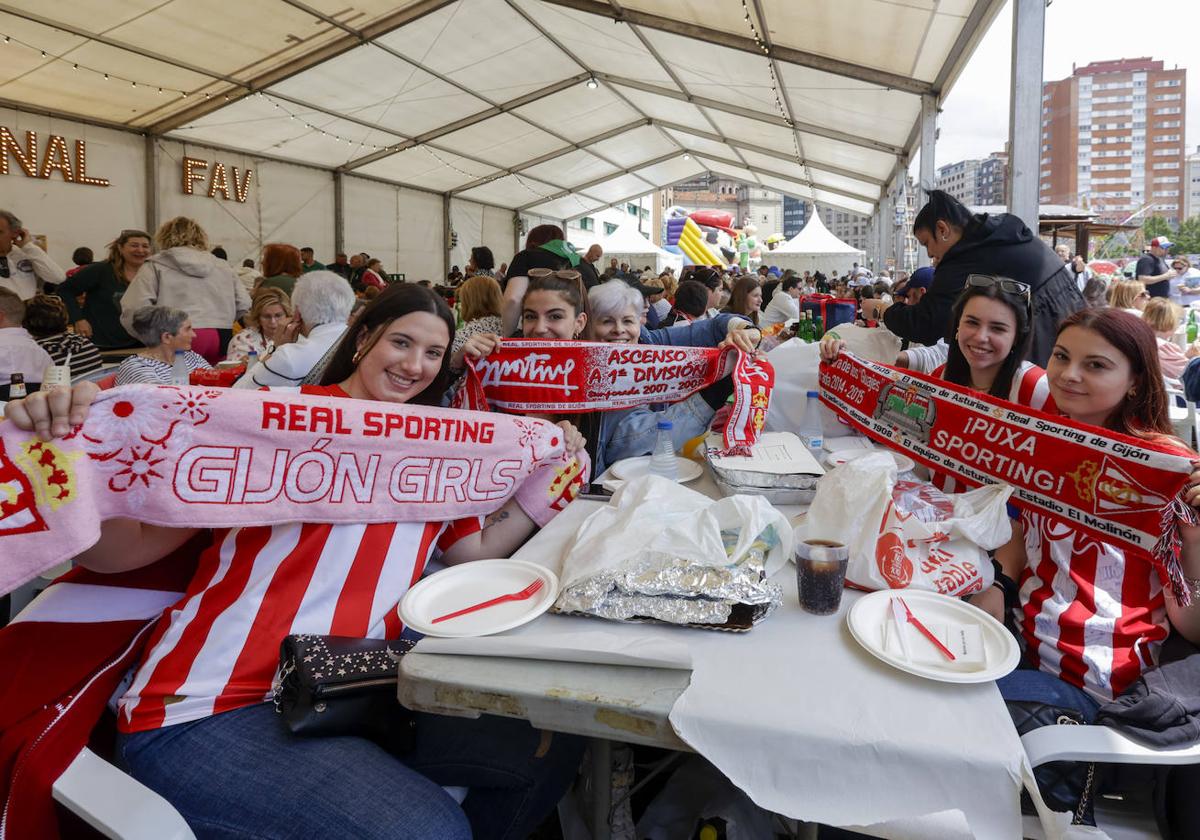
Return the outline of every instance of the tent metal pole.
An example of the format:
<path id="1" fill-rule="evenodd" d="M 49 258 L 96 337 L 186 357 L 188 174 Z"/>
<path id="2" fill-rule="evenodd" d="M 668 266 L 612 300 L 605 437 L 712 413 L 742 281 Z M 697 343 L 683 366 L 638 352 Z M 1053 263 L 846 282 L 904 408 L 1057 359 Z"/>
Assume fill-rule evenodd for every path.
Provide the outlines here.
<path id="1" fill-rule="evenodd" d="M 935 159 L 937 100 L 933 95 L 922 96 L 918 196 L 918 206 L 924 206 L 928 199 L 928 193 L 934 186 L 936 177 L 935 170 Z M 929 266 L 929 258 L 923 249 L 918 249 L 917 260 L 920 267 Z"/>
<path id="2" fill-rule="evenodd" d="M 333 174 L 334 197 L 334 233 L 335 253 L 343 253 L 345 249 L 345 214 L 343 172 L 335 170 Z"/>
<path id="3" fill-rule="evenodd" d="M 153 235 L 158 225 L 159 209 L 159 168 L 160 154 L 156 136 L 152 134 L 146 134 L 144 138 L 145 192 L 145 207 L 146 225 L 145 230 Z"/>
<path id="4" fill-rule="evenodd" d="M 447 192 L 442 194 L 442 203 L 443 259 L 442 278 L 437 285 L 441 285 L 449 275 L 451 262 L 451 227 L 450 194 Z"/>
<path id="5" fill-rule="evenodd" d="M 1009 140 L 1010 154 L 1008 173 L 1009 211 L 1021 218 L 1031 230 L 1038 231 L 1039 177 L 1041 153 L 1041 102 L 1043 79 L 1043 60 L 1045 25 L 1045 0 L 1014 0 L 1013 20 Z"/>

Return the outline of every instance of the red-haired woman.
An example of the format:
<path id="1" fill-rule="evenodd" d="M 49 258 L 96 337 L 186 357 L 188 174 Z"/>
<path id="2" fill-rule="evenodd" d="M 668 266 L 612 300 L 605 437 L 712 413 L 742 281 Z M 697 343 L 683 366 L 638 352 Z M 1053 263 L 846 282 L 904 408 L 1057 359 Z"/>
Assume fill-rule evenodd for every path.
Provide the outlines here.
<path id="1" fill-rule="evenodd" d="M 281 243 L 270 243 L 264 246 L 262 258 L 262 271 L 264 279 L 260 281 L 258 288 L 278 288 L 291 298 L 296 281 L 304 270 L 299 249 L 292 245 Z"/>

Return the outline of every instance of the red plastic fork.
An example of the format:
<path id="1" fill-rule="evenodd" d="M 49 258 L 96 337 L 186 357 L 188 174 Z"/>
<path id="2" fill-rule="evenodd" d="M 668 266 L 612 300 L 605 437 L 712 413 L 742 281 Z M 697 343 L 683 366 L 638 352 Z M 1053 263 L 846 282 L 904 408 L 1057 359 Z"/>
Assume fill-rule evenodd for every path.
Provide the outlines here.
<path id="1" fill-rule="evenodd" d="M 521 590 L 494 598 L 433 619 L 431 623 L 437 623 L 503 603 L 507 602 L 525 600 L 531 597 L 543 588 L 544 580 L 538 579 Z"/>
<path id="2" fill-rule="evenodd" d="M 901 596 L 896 598 L 906 613 L 908 621 L 924 636 L 948 659 L 952 661 L 956 660 L 956 656 L 920 621 L 916 617 Z"/>

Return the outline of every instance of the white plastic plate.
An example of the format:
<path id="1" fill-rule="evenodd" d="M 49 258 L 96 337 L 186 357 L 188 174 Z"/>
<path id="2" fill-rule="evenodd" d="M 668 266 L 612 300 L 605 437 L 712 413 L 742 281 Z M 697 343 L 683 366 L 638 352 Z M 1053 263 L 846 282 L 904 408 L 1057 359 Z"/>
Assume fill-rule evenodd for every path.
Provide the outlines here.
<path id="1" fill-rule="evenodd" d="M 876 591 L 858 600 L 847 614 L 848 628 L 857 642 L 875 657 L 898 669 L 928 679 L 959 684 L 990 682 L 1010 673 L 1019 664 L 1020 652 L 1017 642 L 1004 626 L 982 610 L 958 599 L 932 592 L 903 589 Z M 912 663 L 883 649 L 883 627 L 891 619 L 890 599 L 895 596 L 903 597 L 916 616 L 926 625 L 941 623 L 979 624 L 984 645 L 986 667 L 981 671 L 961 672 L 922 663 Z"/>
<path id="2" fill-rule="evenodd" d="M 902 473 L 915 469 L 915 463 L 912 459 L 905 455 L 881 448 L 874 448 L 870 449 L 853 449 L 827 453 L 825 459 L 826 463 L 833 468 L 852 460 L 863 457 L 872 453 L 883 452 L 889 454 L 895 459 L 898 472 Z"/>
<path id="3" fill-rule="evenodd" d="M 526 561 L 510 559 L 487 559 L 449 567 L 421 580 L 404 595 L 398 606 L 398 613 L 405 625 L 425 635 L 444 637 L 469 637 L 495 634 L 528 623 L 548 610 L 557 597 L 559 585 L 556 575 L 545 567 Z M 434 624 L 435 618 L 496 597 L 522 590 L 539 578 L 544 581 L 543 588 L 528 599 L 502 603 Z"/>
<path id="4" fill-rule="evenodd" d="M 627 481 L 639 477 L 648 473 L 651 456 L 640 456 L 624 459 L 612 464 L 610 470 L 613 476 L 619 479 Z M 677 468 L 680 482 L 685 483 L 695 480 L 703 474 L 703 465 L 693 460 L 676 456 Z"/>

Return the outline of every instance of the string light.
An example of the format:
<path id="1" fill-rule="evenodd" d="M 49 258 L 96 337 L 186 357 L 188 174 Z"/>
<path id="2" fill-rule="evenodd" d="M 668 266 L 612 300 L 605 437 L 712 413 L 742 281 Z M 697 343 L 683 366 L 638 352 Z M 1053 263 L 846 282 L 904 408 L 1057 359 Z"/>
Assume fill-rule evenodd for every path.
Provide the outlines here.
<path id="1" fill-rule="evenodd" d="M 128 82 L 132 88 L 138 88 L 139 80 L 109 73 L 65 58 L 57 55 L 51 55 L 44 49 L 14 38 L 9 35 L 3 35 L 3 44 L 15 44 L 40 54 L 41 58 L 62 62 L 69 65 L 73 71 L 83 70 L 96 74 L 106 81 L 114 79 L 124 82 Z M 185 99 L 190 93 L 184 90 L 158 86 L 158 84 L 142 80 L 140 86 L 156 89 L 161 93 L 177 94 Z"/>
<path id="2" fill-rule="evenodd" d="M 795 124 L 783 103 L 779 80 L 776 75 L 774 63 L 769 46 L 758 31 L 746 0 L 741 0 L 744 17 L 756 45 L 767 58 L 767 67 L 770 78 L 770 86 L 775 105 L 780 117 L 790 130 L 797 165 L 801 168 L 808 183 L 814 207 L 816 203 L 816 190 L 811 171 L 803 154 Z"/>

